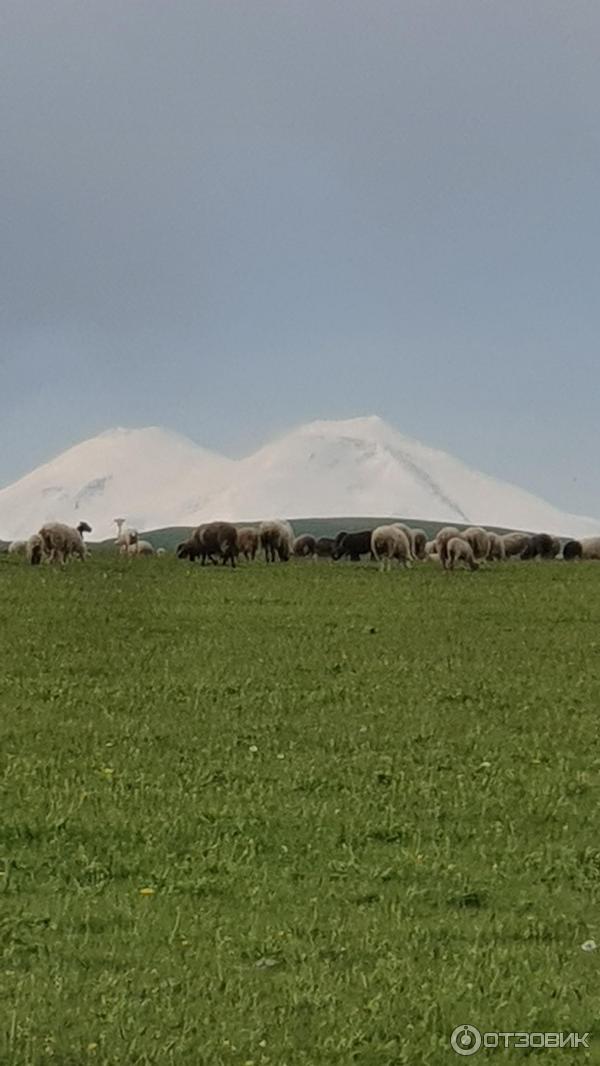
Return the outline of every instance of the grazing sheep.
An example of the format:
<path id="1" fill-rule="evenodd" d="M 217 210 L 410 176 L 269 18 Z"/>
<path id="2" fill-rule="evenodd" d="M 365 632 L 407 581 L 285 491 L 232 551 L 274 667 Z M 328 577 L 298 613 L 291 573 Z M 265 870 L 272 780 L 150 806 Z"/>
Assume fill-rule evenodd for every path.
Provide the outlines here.
<path id="1" fill-rule="evenodd" d="M 427 558 L 427 537 L 425 533 L 422 529 L 418 529 L 409 528 L 409 538 L 413 557 L 417 560 L 422 561 Z"/>
<path id="2" fill-rule="evenodd" d="M 489 547 L 487 555 L 487 559 L 490 561 L 504 561 L 506 557 L 505 548 L 503 538 L 498 534 L 490 531 L 489 536 Z"/>
<path id="3" fill-rule="evenodd" d="M 364 530 L 355 533 L 341 532 L 337 534 L 332 553 L 332 559 L 338 560 L 345 556 L 349 556 L 351 561 L 359 561 L 361 556 L 368 554 L 372 557 L 371 540 L 373 530 Z"/>
<path id="4" fill-rule="evenodd" d="M 371 539 L 371 550 L 375 560 L 379 561 L 381 570 L 391 569 L 392 560 L 396 559 L 401 567 L 409 567 L 412 556 L 409 539 L 405 532 L 396 525 L 379 526 L 373 531 Z"/>
<path id="5" fill-rule="evenodd" d="M 50 563 L 59 562 L 63 565 L 70 557 L 79 557 L 82 561 L 86 558 L 87 552 L 83 539 L 83 533 L 92 531 L 90 526 L 85 522 L 80 522 L 76 529 L 61 523 L 48 523 L 41 528 L 39 532 L 42 541 L 44 554 L 48 557 Z"/>
<path id="6" fill-rule="evenodd" d="M 156 553 L 157 557 L 162 557 L 166 556 L 167 552 L 165 548 L 164 547 L 160 547 L 156 549 Z"/>
<path id="7" fill-rule="evenodd" d="M 600 536 L 583 538 L 580 542 L 573 540 L 566 543 L 563 549 L 563 557 L 567 562 L 575 559 L 590 560 L 600 560 Z"/>
<path id="8" fill-rule="evenodd" d="M 460 533 L 460 537 L 471 546 L 475 560 L 486 560 L 489 550 L 489 535 L 487 531 L 480 527 L 469 527 Z"/>
<path id="9" fill-rule="evenodd" d="M 447 559 L 447 569 L 454 570 L 457 564 L 461 564 L 473 572 L 478 569 L 478 564 L 475 559 L 475 554 L 471 543 L 461 536 L 450 538 L 446 545 Z"/>
<path id="10" fill-rule="evenodd" d="M 126 549 L 128 557 L 141 556 L 146 556 L 144 557 L 154 556 L 156 552 L 152 544 L 145 540 L 137 540 Z"/>
<path id="11" fill-rule="evenodd" d="M 317 539 L 316 544 L 316 554 L 318 558 L 331 558 L 335 547 L 335 539 L 328 537 L 322 537 Z"/>
<path id="12" fill-rule="evenodd" d="M 44 553 L 44 548 L 42 539 L 40 534 L 33 534 L 26 543 L 26 555 L 28 562 L 32 565 L 39 565 L 42 561 Z"/>
<path id="13" fill-rule="evenodd" d="M 437 545 L 435 540 L 431 540 L 426 542 L 425 555 L 426 559 L 434 561 L 438 559 Z"/>
<path id="14" fill-rule="evenodd" d="M 21 540 L 15 540 L 8 545 L 7 551 L 9 555 L 26 555 L 27 547 L 27 541 Z"/>
<path id="15" fill-rule="evenodd" d="M 276 520 L 261 522 L 259 529 L 261 546 L 265 554 L 265 559 L 267 563 L 276 561 L 287 562 L 292 554 L 294 539 L 293 531 L 288 522 Z"/>
<path id="16" fill-rule="evenodd" d="M 191 562 L 199 558 L 204 566 L 208 557 L 213 564 L 217 565 L 219 556 L 224 566 L 228 561 L 234 569 L 238 550 L 237 530 L 230 522 L 217 522 L 201 524 L 188 540 L 178 545 L 176 554 L 178 558 L 188 558 Z"/>
<path id="17" fill-rule="evenodd" d="M 238 547 L 239 551 L 247 561 L 254 561 L 260 544 L 259 532 L 254 527 L 243 527 L 238 530 Z"/>
<path id="18" fill-rule="evenodd" d="M 437 553 L 443 568 L 446 568 L 447 562 L 447 546 L 450 540 L 454 537 L 459 536 L 459 532 L 457 528 L 452 526 L 446 526 L 439 530 L 435 539 Z"/>
<path id="19" fill-rule="evenodd" d="M 506 558 L 513 558 L 517 556 L 521 556 L 522 552 L 526 549 L 529 542 L 529 535 L 521 532 L 513 532 L 502 535 L 502 539 L 504 544 Z"/>
<path id="20" fill-rule="evenodd" d="M 527 544 L 521 555 L 521 559 L 526 560 L 539 558 L 545 560 L 554 559 L 560 550 L 560 542 L 555 538 L 546 533 L 542 533 L 529 536 Z"/>
<path id="21" fill-rule="evenodd" d="M 139 538 L 137 530 L 127 527 L 124 528 L 125 518 L 118 518 L 113 520 L 117 527 L 117 535 L 115 544 L 122 554 L 126 554 L 130 546 L 136 543 Z"/>

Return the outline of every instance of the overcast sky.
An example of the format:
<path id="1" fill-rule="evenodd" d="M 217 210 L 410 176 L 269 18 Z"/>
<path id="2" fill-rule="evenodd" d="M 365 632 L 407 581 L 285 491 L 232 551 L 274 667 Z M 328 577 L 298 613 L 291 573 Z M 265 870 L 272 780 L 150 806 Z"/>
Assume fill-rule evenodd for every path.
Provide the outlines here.
<path id="1" fill-rule="evenodd" d="M 0 484 L 7 483 L 68 446 L 112 426 L 165 425 L 225 454 L 241 455 L 290 426 L 313 418 L 378 413 L 403 432 L 448 451 L 493 475 L 512 480 L 571 510 L 599 516 L 600 4 L 591 0 L 190 0 L 6 0 L 0 5 L 1 241 Z"/>

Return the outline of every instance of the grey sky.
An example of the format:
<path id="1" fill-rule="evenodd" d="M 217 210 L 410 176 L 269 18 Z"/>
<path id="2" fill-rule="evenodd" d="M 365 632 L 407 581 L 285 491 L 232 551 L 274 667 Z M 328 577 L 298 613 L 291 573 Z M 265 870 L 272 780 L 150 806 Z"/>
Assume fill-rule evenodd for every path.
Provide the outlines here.
<path id="1" fill-rule="evenodd" d="M 589 0 L 368 0 L 142 0 L 5 3 L 0 6 L 0 86 L 2 225 L 0 392 L 0 485 L 8 482 L 64 448 L 113 425 L 166 424 L 225 454 L 240 454 L 296 423 L 318 417 L 379 413 L 404 432 L 451 452 L 490 473 L 522 484 L 568 509 L 600 515 L 600 485 L 597 479 L 599 378 L 600 5 Z"/>

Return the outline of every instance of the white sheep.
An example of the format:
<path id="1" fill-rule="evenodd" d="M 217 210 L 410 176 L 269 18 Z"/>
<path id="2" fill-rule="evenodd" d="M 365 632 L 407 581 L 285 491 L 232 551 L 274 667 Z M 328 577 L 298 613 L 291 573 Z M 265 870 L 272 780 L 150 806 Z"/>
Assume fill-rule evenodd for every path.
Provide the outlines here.
<path id="1" fill-rule="evenodd" d="M 447 546 L 450 540 L 454 537 L 459 536 L 459 532 L 457 528 L 453 526 L 446 526 L 439 530 L 435 539 L 437 554 L 442 565 L 445 569 L 447 564 Z"/>
<path id="2" fill-rule="evenodd" d="M 61 523 L 47 523 L 38 531 L 42 541 L 44 554 L 48 557 L 49 562 L 59 562 L 63 565 L 70 557 L 77 557 L 84 561 L 87 554 L 87 550 L 83 540 L 83 532 L 91 532 L 91 528 L 86 522 L 80 522 L 77 529 Z"/>
<path id="3" fill-rule="evenodd" d="M 487 556 L 488 561 L 504 561 L 506 557 L 505 544 L 502 536 L 494 532 L 489 532 L 489 546 Z"/>
<path id="4" fill-rule="evenodd" d="M 21 540 L 15 540 L 10 543 L 7 550 L 9 555 L 26 555 L 27 547 L 27 541 Z"/>
<path id="5" fill-rule="evenodd" d="M 138 540 L 131 544 L 125 549 L 127 554 L 129 557 L 140 556 L 153 556 L 157 553 L 151 543 L 145 540 Z"/>
<path id="6" fill-rule="evenodd" d="M 130 546 L 138 542 L 139 536 L 138 531 L 132 528 L 126 527 L 124 518 L 118 518 L 113 520 L 117 527 L 117 535 L 115 544 L 122 554 L 126 554 Z"/>
<path id="7" fill-rule="evenodd" d="M 485 560 L 489 551 L 489 533 L 481 527 L 469 527 L 460 533 L 462 539 L 469 543 L 473 551 L 473 554 L 476 560 Z"/>
<path id="8" fill-rule="evenodd" d="M 459 564 L 473 571 L 478 570 L 478 564 L 475 559 L 474 551 L 470 543 L 461 536 L 450 538 L 446 546 L 447 556 L 447 569 L 452 570 Z"/>
<path id="9" fill-rule="evenodd" d="M 506 558 L 519 557 L 524 550 L 529 546 L 530 538 L 528 534 L 520 532 L 510 532 L 502 536 Z"/>
<path id="10" fill-rule="evenodd" d="M 260 522 L 259 528 L 260 542 L 265 554 L 265 562 L 275 562 L 278 557 L 280 561 L 288 561 L 293 552 L 294 534 L 291 526 L 288 521 L 274 520 Z"/>
<path id="11" fill-rule="evenodd" d="M 412 556 L 409 538 L 403 530 L 399 528 L 399 524 L 393 524 L 378 527 L 374 529 L 371 538 L 371 551 L 375 559 L 379 561 L 381 570 L 391 569 L 392 560 L 396 559 L 401 567 L 409 567 Z"/>

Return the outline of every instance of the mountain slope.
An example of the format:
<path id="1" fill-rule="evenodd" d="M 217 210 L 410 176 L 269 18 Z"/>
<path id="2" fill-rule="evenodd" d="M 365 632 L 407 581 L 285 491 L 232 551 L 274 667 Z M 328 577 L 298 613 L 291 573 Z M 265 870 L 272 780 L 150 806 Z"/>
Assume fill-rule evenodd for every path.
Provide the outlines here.
<path id="1" fill-rule="evenodd" d="M 162 429 L 112 430 L 75 447 L 0 492 L 0 538 L 24 537 L 50 519 L 75 523 L 84 517 L 94 528 L 94 540 L 112 535 L 114 517 L 122 516 L 139 529 L 193 525 L 212 518 L 255 520 L 282 515 L 291 518 L 391 514 L 440 522 L 474 523 L 551 532 L 563 536 L 582 536 L 600 533 L 600 521 L 566 514 L 531 493 L 473 470 L 451 456 L 406 437 L 375 416 L 341 421 L 318 421 L 302 426 L 238 462 L 204 450 L 188 439 Z"/>

